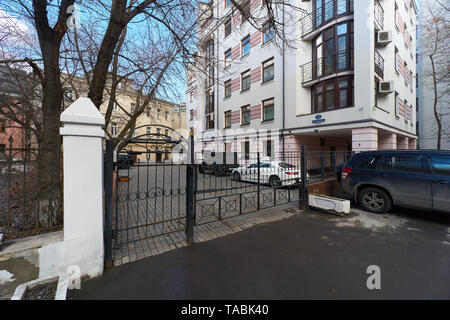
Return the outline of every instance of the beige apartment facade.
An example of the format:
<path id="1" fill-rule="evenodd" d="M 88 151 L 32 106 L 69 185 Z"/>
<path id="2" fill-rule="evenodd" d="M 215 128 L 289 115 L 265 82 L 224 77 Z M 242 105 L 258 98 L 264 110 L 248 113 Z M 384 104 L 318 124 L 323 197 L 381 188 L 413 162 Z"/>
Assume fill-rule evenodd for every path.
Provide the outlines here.
<path id="1" fill-rule="evenodd" d="M 117 89 L 115 102 L 113 104 L 110 120 L 106 128 L 107 138 L 112 139 L 121 137 L 131 139 L 127 144 L 123 146 L 122 153 L 126 152 L 137 162 L 162 162 L 170 159 L 170 152 L 173 147 L 182 137 L 186 124 L 185 105 L 171 102 L 159 99 L 152 99 L 141 114 L 136 119 L 134 126 L 129 125 L 131 119 L 138 112 L 145 100 L 145 96 L 140 95 L 138 91 L 134 89 L 131 81 L 121 83 Z M 87 94 L 87 86 L 84 79 L 72 79 L 69 85 L 65 85 L 65 103 L 64 108 L 68 107 L 77 97 Z M 110 101 L 109 96 L 111 85 L 111 80 L 109 77 L 107 80 L 103 102 L 100 108 L 101 114 L 106 117 L 106 115 Z"/>

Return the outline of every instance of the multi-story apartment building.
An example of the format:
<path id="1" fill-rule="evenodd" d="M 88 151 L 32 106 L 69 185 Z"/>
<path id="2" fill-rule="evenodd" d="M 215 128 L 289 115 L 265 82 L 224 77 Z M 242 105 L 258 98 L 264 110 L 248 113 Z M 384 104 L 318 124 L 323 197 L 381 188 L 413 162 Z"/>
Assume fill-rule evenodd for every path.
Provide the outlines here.
<path id="1" fill-rule="evenodd" d="M 410 0 L 361 0 L 354 6 L 353 0 L 328 0 L 300 1 L 287 5 L 280 2 L 271 4 L 276 23 L 267 20 L 268 10 L 265 0 L 242 1 L 242 8 L 253 17 L 249 20 L 227 0 L 213 0 L 208 3 L 198 2 L 199 15 L 203 17 L 198 29 L 198 58 L 187 66 L 187 101 L 188 127 L 194 127 L 196 140 L 203 144 L 202 148 L 211 147 L 245 153 L 258 150 L 268 155 L 282 151 L 287 152 L 298 151 L 303 143 L 310 150 L 346 150 L 407 149 L 416 147 L 416 122 L 415 115 L 416 91 L 415 81 L 416 37 L 415 32 L 417 9 L 415 2 Z"/>

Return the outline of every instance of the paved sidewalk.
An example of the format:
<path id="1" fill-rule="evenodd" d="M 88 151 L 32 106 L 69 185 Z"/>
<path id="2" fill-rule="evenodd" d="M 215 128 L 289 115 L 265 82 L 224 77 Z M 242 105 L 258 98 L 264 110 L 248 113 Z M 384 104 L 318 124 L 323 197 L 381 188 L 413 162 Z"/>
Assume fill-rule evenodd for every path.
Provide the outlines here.
<path id="1" fill-rule="evenodd" d="M 249 228 L 259 224 L 276 221 L 288 218 L 299 212 L 292 204 L 287 204 L 240 215 L 229 218 L 200 225 L 194 227 L 194 242 L 199 243 L 232 234 Z M 117 266 L 154 256 L 179 248 L 187 246 L 186 238 L 184 230 L 179 232 L 173 232 L 168 234 L 141 240 L 128 244 L 122 245 L 119 250 L 114 250 L 113 254 L 114 266 Z"/>
<path id="2" fill-rule="evenodd" d="M 296 214 L 290 218 L 267 224 L 262 224 L 231 235 L 181 248 L 156 256 L 110 269 L 103 276 L 82 283 L 82 289 L 69 291 L 68 299 L 318 299 L 450 299 L 450 230 L 448 217 L 437 216 L 431 213 L 409 212 L 376 215 L 355 209 L 347 217 L 339 217 L 324 213 L 311 211 Z M 376 264 L 381 267 L 381 290 L 368 290 L 366 285 L 367 277 L 367 266 Z"/>

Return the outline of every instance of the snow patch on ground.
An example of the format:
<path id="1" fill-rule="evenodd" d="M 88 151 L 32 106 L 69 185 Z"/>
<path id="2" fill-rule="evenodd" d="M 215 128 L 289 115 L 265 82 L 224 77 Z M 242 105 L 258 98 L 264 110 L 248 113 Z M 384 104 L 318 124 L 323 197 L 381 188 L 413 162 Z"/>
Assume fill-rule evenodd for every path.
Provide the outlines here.
<path id="1" fill-rule="evenodd" d="M 11 282 L 15 280 L 13 277 L 14 275 L 10 273 L 6 270 L 0 270 L 0 285 L 1 285 L 7 282 Z"/>
<path id="2" fill-rule="evenodd" d="M 331 219 L 336 222 L 336 226 L 341 227 L 362 227 L 371 229 L 375 231 L 382 228 L 390 228 L 395 229 L 403 225 L 406 221 L 406 219 L 395 217 L 396 216 L 379 215 L 361 210 L 357 209 L 352 209 L 351 213 L 352 212 L 355 216 L 343 219 Z"/>

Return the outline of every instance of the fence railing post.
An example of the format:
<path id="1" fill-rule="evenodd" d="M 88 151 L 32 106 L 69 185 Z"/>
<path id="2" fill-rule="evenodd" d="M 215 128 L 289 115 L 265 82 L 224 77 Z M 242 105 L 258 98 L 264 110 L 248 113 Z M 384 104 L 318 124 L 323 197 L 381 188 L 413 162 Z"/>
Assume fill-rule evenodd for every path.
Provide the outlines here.
<path id="1" fill-rule="evenodd" d="M 260 210 L 260 154 L 258 151 L 257 156 L 257 166 L 258 164 L 257 171 L 257 176 L 258 174 L 257 181 L 257 210 Z"/>
<path id="2" fill-rule="evenodd" d="M 104 174 L 105 206 L 105 228 L 104 232 L 105 250 L 105 267 L 110 268 L 112 265 L 112 223 L 113 201 L 113 158 L 114 144 L 112 140 L 107 140 L 106 144 Z"/>
<path id="3" fill-rule="evenodd" d="M 332 151 L 331 158 L 333 171 L 333 175 L 335 178 L 336 174 L 336 151 Z"/>
<path id="4" fill-rule="evenodd" d="M 324 180 L 325 172 L 325 164 L 324 153 L 325 152 L 321 151 L 321 179 Z"/>
<path id="5" fill-rule="evenodd" d="M 307 195 L 307 161 L 306 159 L 307 155 L 306 146 L 302 144 L 301 149 L 301 177 L 301 182 L 299 186 L 299 209 L 304 210 L 306 209 Z"/>
<path id="6" fill-rule="evenodd" d="M 195 176 L 196 178 L 195 172 L 194 149 L 194 142 L 193 131 L 190 134 L 190 162 L 186 168 L 186 240 L 188 244 L 192 244 L 194 241 L 194 223 L 195 215 L 194 211 L 195 193 L 195 183 L 196 185 Z"/>

